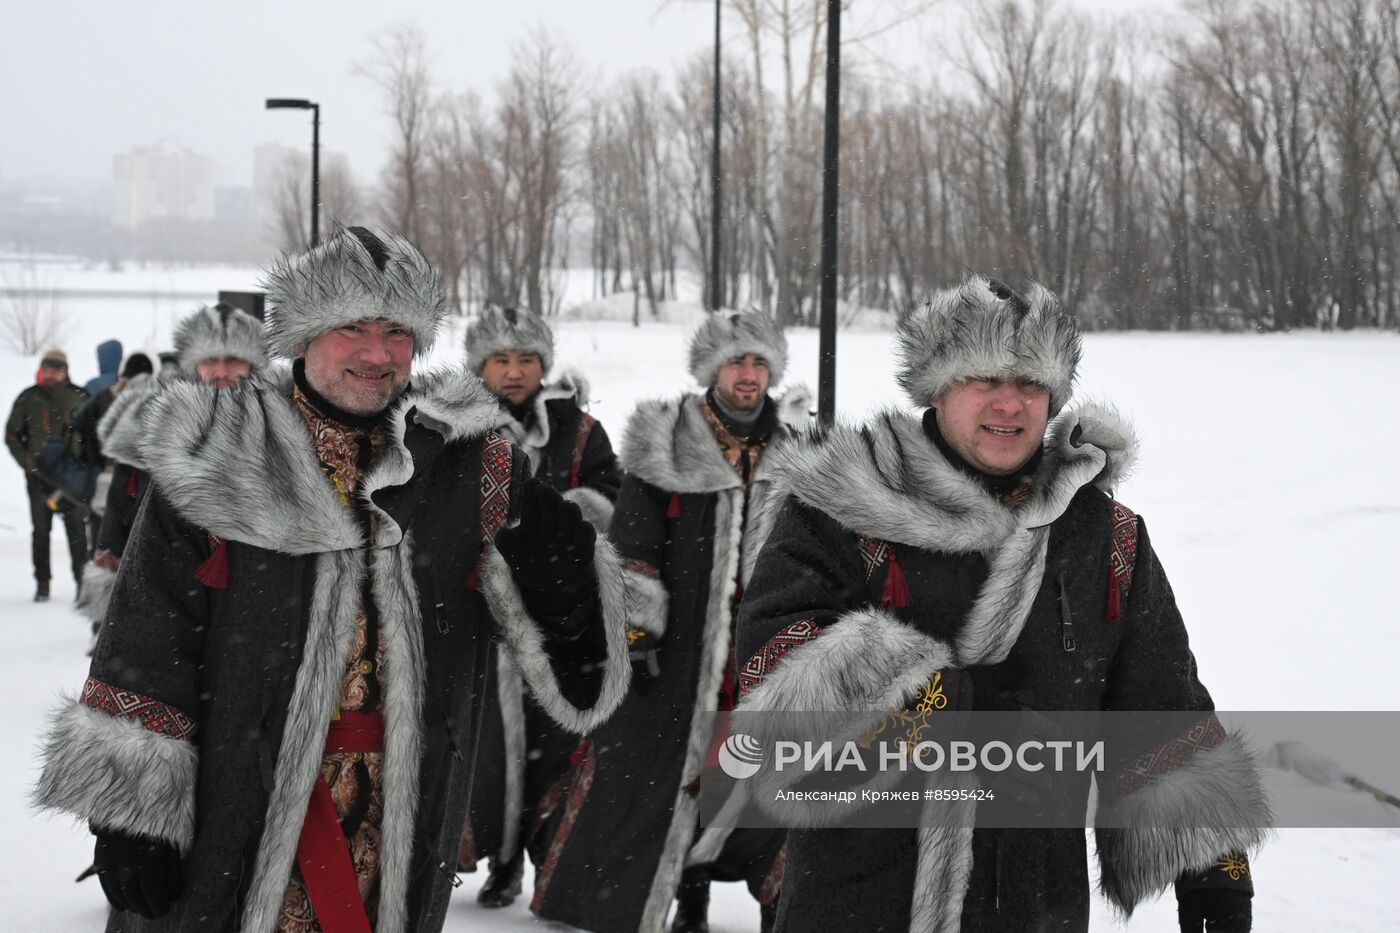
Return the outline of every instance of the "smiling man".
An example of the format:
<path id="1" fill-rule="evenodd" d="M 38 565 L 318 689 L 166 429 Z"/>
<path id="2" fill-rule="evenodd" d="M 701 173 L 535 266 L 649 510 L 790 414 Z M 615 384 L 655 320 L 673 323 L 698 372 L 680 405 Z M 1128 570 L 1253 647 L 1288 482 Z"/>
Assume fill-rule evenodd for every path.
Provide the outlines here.
<path id="1" fill-rule="evenodd" d="M 781 383 L 787 359 L 786 337 L 768 314 L 726 312 L 710 314 L 690 341 L 690 373 L 704 392 L 642 402 L 628 424 L 623 443 L 624 480 L 608 535 L 623 558 L 633 603 L 629 635 L 637 665 L 636 686 L 616 716 L 580 753 L 563 811 L 566 815 L 537 880 L 533 909 L 543 917 L 600 933 L 660 933 L 674 900 L 679 901 L 671 930 L 687 933 L 706 930 L 710 880 L 744 881 L 757 902 L 766 930 L 782 883 L 781 831 L 698 832 L 695 787 L 712 735 L 714 711 L 733 709 L 737 671 L 733 649 L 735 609 L 764 538 L 763 507 L 769 491 L 769 458 L 807 418 L 808 393 L 798 385 L 776 401 L 767 390 Z"/>
<path id="2" fill-rule="evenodd" d="M 899 325 L 900 382 L 923 416 L 891 410 L 862 426 L 840 426 L 795 440 L 773 454 L 777 494 L 785 498 L 745 596 L 740 622 L 741 712 L 839 711 L 914 721 L 935 710 L 1190 710 L 1195 728 L 1100 776 L 1097 843 L 1102 891 L 1124 913 L 1175 883 L 1183 930 L 1242 933 L 1250 928 L 1252 887 L 1245 852 L 1261 842 L 1270 816 L 1248 749 L 1222 729 L 1196 667 L 1167 579 L 1141 520 L 1111 494 L 1131 466 L 1136 445 L 1133 429 L 1112 410 L 1088 404 L 1066 411 L 1081 352 L 1077 325 L 1048 291 L 1037 286 L 1025 298 L 997 281 L 972 276 L 960 287 L 941 292 Z M 778 930 L 1088 930 L 1090 893 L 1082 828 L 981 828 L 983 809 L 1007 804 L 977 803 L 978 828 L 790 830 Z M 1069 813 L 1088 806 L 1089 777 L 1084 773 L 1060 791 Z"/>
<path id="3" fill-rule="evenodd" d="M 143 450 L 153 483 L 135 521 L 82 696 L 62 707 L 48 736 L 37 802 L 85 818 L 96 836 L 95 867 L 112 907 L 109 931 L 434 931 L 443 926 L 466 809 L 485 673 L 498 638 L 544 711 L 578 734 L 595 727 L 620 702 L 628 682 L 621 564 L 573 505 L 527 478 L 523 458 L 494 430 L 497 401 L 463 369 L 417 375 L 413 364 L 430 349 L 446 303 L 436 274 L 408 241 L 350 226 L 310 252 L 278 264 L 267 277 L 269 350 L 294 363 L 221 392 L 200 382 L 171 385 L 153 403 Z"/>

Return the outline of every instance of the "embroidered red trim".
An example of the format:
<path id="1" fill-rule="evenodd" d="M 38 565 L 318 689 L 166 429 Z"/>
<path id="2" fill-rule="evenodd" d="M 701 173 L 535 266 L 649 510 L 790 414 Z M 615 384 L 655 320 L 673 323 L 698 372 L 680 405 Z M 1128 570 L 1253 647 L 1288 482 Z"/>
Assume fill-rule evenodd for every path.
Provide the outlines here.
<path id="1" fill-rule="evenodd" d="M 571 762 L 575 768 L 559 825 L 551 842 L 544 863 L 537 872 L 531 908 L 531 912 L 540 913 L 561 854 L 592 786 L 596 768 L 596 757 L 591 740 L 585 740 L 571 755 Z"/>
<path id="2" fill-rule="evenodd" d="M 1122 606 L 1126 604 L 1131 586 L 1137 551 L 1137 515 L 1122 504 L 1113 499 L 1112 506 L 1110 569 L 1104 620 L 1112 623 L 1121 617 Z"/>
<path id="3" fill-rule="evenodd" d="M 89 676 L 83 686 L 79 701 L 82 705 L 111 715 L 135 720 L 144 730 L 182 740 L 192 739 L 198 724 L 192 717 L 177 708 L 138 693 L 108 684 Z"/>
<path id="4" fill-rule="evenodd" d="M 480 514 L 483 539 L 487 542 L 493 541 L 496 533 L 506 524 L 509 514 L 509 500 L 512 460 L 512 450 L 509 440 L 496 432 L 487 432 L 483 443 L 480 503 Z"/>
<path id="5" fill-rule="evenodd" d="M 488 431 L 483 439 L 479 514 L 481 530 L 482 546 L 480 556 L 470 572 L 466 585 L 469 590 L 479 591 L 481 571 L 486 554 L 498 531 L 504 527 L 509 518 L 510 490 L 513 451 L 508 439 L 496 432 Z"/>
<path id="6" fill-rule="evenodd" d="M 791 650 L 819 636 L 823 630 L 813 619 L 804 619 L 787 626 L 771 638 L 744 664 L 739 673 L 739 691 L 741 697 L 745 696 L 769 674 Z"/>
<path id="7" fill-rule="evenodd" d="M 581 484 L 581 467 L 588 440 L 596 421 L 592 416 L 586 413 L 581 413 L 578 432 L 576 438 L 571 460 L 569 483 L 569 488 L 578 488 Z"/>
<path id="8" fill-rule="evenodd" d="M 1159 777 L 1182 766 L 1197 754 L 1219 746 L 1226 738 L 1225 730 L 1216 716 L 1212 713 L 1205 716 L 1188 730 L 1145 753 L 1120 770 L 1116 784 L 1120 794 L 1127 795 L 1150 783 Z"/>
<path id="9" fill-rule="evenodd" d="M 626 558 L 623 562 L 623 569 L 648 578 L 655 579 L 660 579 L 660 572 L 658 568 L 648 562 L 634 558 Z"/>

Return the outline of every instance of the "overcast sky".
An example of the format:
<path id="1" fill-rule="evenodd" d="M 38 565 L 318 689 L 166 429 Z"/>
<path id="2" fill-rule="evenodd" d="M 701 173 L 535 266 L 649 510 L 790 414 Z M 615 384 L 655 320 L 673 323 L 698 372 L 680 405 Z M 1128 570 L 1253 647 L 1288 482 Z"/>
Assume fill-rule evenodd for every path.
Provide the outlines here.
<path id="1" fill-rule="evenodd" d="M 273 96 L 306 97 L 322 103 L 322 147 L 346 153 L 361 181 L 374 180 L 387 155 L 390 127 L 375 87 L 350 73 L 353 62 L 369 57 L 371 35 L 393 21 L 415 21 L 426 33 L 435 76 L 453 89 L 475 88 L 486 93 L 506 74 L 513 44 L 540 24 L 560 34 L 595 78 L 603 81 L 636 68 L 653 68 L 669 76 L 676 63 L 711 46 L 713 6 L 704 0 L 402 0 L 395 4 L 374 0 L 244 0 L 220 4 L 147 0 L 121 4 L 108 0 L 3 0 L 0 19 L 0 182 L 44 177 L 94 181 L 110 180 L 113 154 L 166 139 L 217 159 L 220 184 L 251 185 L 252 148 L 267 141 L 309 148 L 310 115 L 297 111 L 266 112 L 262 100 Z M 898 31 L 885 55 L 915 67 L 937 29 L 928 21 Z M 1060 0 L 1094 11 L 1160 10 L 1176 7 L 1178 0 Z M 858 0 L 852 16 L 867 15 L 888 0 Z"/>

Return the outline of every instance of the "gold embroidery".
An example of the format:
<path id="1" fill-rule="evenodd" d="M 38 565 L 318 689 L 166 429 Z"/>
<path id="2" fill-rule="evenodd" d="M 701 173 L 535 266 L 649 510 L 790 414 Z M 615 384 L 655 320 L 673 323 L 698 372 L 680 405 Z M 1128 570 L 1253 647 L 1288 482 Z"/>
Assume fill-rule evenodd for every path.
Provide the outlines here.
<path id="1" fill-rule="evenodd" d="M 1252 878 L 1248 863 L 1244 858 L 1228 856 L 1213 864 L 1212 868 L 1218 869 L 1226 874 L 1234 881 L 1238 881 L 1242 878 Z"/>
<path id="2" fill-rule="evenodd" d="M 895 742 L 905 746 L 906 752 L 924 739 L 925 735 L 932 724 L 932 714 L 947 708 L 949 699 L 945 693 L 941 670 L 921 687 L 911 705 L 886 716 L 885 720 L 870 733 L 859 740 L 858 744 L 868 748 L 876 738 L 888 731 L 902 732 Z"/>

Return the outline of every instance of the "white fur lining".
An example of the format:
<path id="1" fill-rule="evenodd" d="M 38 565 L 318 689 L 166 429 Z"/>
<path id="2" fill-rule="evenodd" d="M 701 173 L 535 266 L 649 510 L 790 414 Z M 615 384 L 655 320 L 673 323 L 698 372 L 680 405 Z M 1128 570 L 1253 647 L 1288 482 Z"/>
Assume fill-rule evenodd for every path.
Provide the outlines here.
<path id="1" fill-rule="evenodd" d="M 594 563 L 602 618 L 596 623 L 603 625 L 606 649 L 601 692 L 594 705 L 586 709 L 578 709 L 562 694 L 544 646 L 545 633 L 529 614 L 508 566 L 494 546 L 486 551 L 481 576 L 482 590 L 503 638 L 526 685 L 548 715 L 570 732 L 586 734 L 606 720 L 622 701 L 630 684 L 631 668 L 627 658 L 626 634 L 628 595 L 620 560 L 607 540 L 599 539 L 595 544 Z"/>
<path id="2" fill-rule="evenodd" d="M 1127 918 L 1138 904 L 1168 888 L 1182 873 L 1204 870 L 1221 857 L 1237 852 L 1248 854 L 1267 838 L 1272 821 L 1268 799 L 1252 752 L 1242 737 L 1232 733 L 1217 747 L 1196 753 L 1190 760 L 1124 797 L 1108 801 L 1102 791 L 1096 821 L 1101 892 Z"/>
<path id="3" fill-rule="evenodd" d="M 135 833 L 165 841 L 187 852 L 194 836 L 196 774 L 198 766 L 198 749 L 189 741 L 149 731 L 134 720 L 102 712 L 69 699 L 54 714 L 40 753 L 44 768 L 31 797 L 36 808 L 65 811 L 97 827 Z"/>

